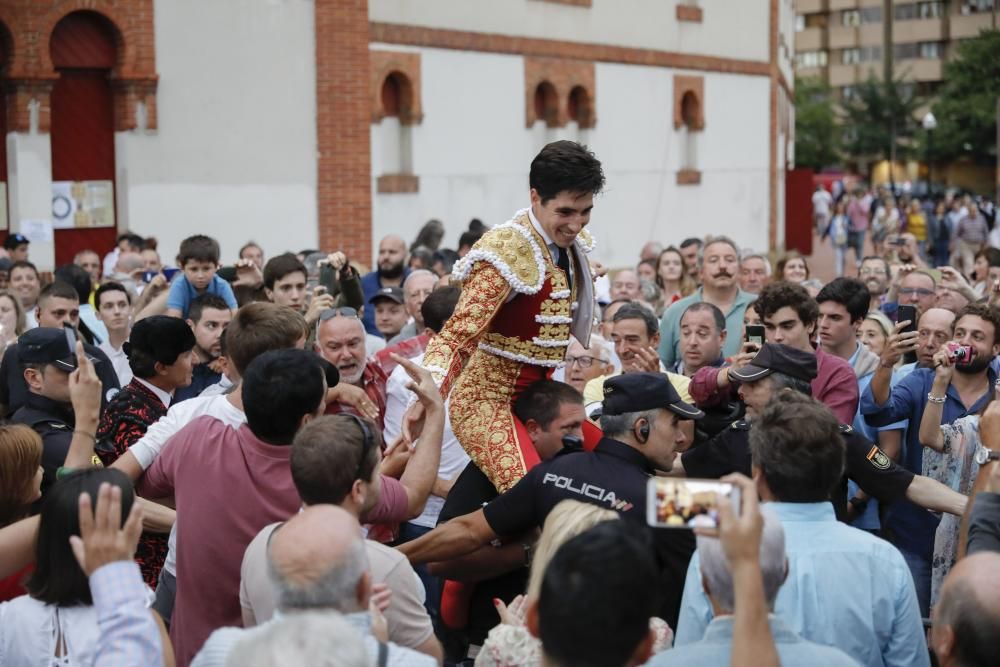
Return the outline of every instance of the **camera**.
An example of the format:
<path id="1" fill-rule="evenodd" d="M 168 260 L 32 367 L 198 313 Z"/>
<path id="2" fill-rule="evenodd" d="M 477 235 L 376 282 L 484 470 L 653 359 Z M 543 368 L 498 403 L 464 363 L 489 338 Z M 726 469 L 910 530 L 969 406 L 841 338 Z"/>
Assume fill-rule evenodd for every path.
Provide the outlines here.
<path id="1" fill-rule="evenodd" d="M 975 355 L 975 350 L 970 346 L 951 342 L 946 345 L 946 349 L 950 359 L 956 365 L 966 365 L 970 363 Z"/>

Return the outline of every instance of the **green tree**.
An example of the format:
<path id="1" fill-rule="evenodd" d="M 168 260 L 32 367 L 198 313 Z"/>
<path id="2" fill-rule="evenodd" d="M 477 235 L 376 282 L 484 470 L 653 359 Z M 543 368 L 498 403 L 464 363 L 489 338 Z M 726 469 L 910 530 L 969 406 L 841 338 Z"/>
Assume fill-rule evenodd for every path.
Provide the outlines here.
<path id="1" fill-rule="evenodd" d="M 795 80 L 795 162 L 797 166 L 812 168 L 816 170 L 835 165 L 839 162 L 839 135 L 836 125 L 836 121 L 830 86 L 818 77 L 808 77 Z"/>
<path id="2" fill-rule="evenodd" d="M 855 96 L 844 108 L 845 148 L 848 155 L 858 163 L 892 159 L 906 159 L 914 150 L 913 138 L 918 126 L 915 114 L 919 102 L 913 91 L 913 86 L 896 80 L 886 84 L 870 74 L 868 79 L 857 87 Z"/>
<path id="3" fill-rule="evenodd" d="M 1000 95 L 1000 30 L 983 30 L 978 37 L 959 42 L 956 57 L 945 65 L 944 80 L 932 109 L 938 124 L 933 137 L 933 156 L 937 161 L 969 156 L 980 162 L 994 164 L 997 156 L 996 131 L 997 99 Z"/>

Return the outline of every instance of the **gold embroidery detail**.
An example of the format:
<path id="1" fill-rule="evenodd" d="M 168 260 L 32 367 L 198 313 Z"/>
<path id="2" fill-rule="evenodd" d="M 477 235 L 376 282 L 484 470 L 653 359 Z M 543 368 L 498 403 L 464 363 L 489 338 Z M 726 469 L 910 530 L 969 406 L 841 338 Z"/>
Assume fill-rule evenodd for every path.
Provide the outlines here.
<path id="1" fill-rule="evenodd" d="M 452 428 L 457 438 L 474 463 L 485 473 L 500 492 L 506 491 L 526 473 L 525 464 L 519 447 L 511 409 L 515 386 L 523 364 L 483 352 L 476 351 L 456 384 L 450 398 L 450 415 Z"/>
<path id="2" fill-rule="evenodd" d="M 552 300 L 548 299 L 543 301 L 540 307 L 540 314 L 546 316 L 571 316 L 571 302 L 568 300 Z"/>
<path id="3" fill-rule="evenodd" d="M 566 340 L 570 334 L 570 329 L 569 324 L 544 324 L 539 328 L 538 338 L 545 340 Z"/>
<path id="4" fill-rule="evenodd" d="M 510 337 L 494 332 L 490 332 L 482 337 L 482 343 L 498 350 L 541 362 L 562 361 L 565 354 L 565 348 L 561 347 L 551 348 L 537 345 L 529 340 L 524 340 L 514 337 Z M 551 325 L 563 327 L 562 339 L 568 339 L 569 333 L 568 325 Z"/>
<path id="5" fill-rule="evenodd" d="M 475 248 L 493 254 L 510 269 L 514 276 L 527 285 L 532 286 L 538 285 L 540 281 L 539 269 L 533 245 L 525 236 L 508 227 L 489 231 L 475 244 Z"/>

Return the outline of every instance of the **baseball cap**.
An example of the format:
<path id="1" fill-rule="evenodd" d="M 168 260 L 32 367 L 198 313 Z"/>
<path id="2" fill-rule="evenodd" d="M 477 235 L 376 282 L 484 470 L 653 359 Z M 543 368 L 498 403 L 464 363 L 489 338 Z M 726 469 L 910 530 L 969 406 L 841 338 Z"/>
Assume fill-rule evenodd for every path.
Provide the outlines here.
<path id="1" fill-rule="evenodd" d="M 380 299 L 389 299 L 401 305 L 405 303 L 403 288 L 393 286 L 380 288 L 368 301 L 373 304 L 377 302 Z"/>
<path id="2" fill-rule="evenodd" d="M 126 354 L 130 357 L 137 351 L 164 365 L 173 365 L 182 353 L 188 352 L 195 347 L 196 340 L 191 328 L 183 319 L 162 315 L 144 318 L 133 326 L 129 339 L 123 347 Z"/>
<path id="3" fill-rule="evenodd" d="M 3 244 L 3 248 L 10 250 L 14 249 L 21 245 L 30 243 L 29 239 L 20 233 L 14 233 L 8 235 Z"/>
<path id="4" fill-rule="evenodd" d="M 764 378 L 774 372 L 780 372 L 784 374 L 810 383 L 818 375 L 816 354 L 804 351 L 786 345 L 771 343 L 765 343 L 748 365 L 740 369 L 729 370 L 729 377 L 738 382 L 751 382 Z"/>
<path id="5" fill-rule="evenodd" d="M 620 375 L 607 379 L 603 386 L 604 397 L 602 408 L 602 415 L 614 415 L 637 412 L 661 408 L 669 410 L 684 419 L 700 419 L 705 415 L 700 409 L 683 401 L 665 374 L 644 372 Z"/>
<path id="6" fill-rule="evenodd" d="M 74 350 L 70 349 L 65 330 L 59 328 L 40 327 L 29 330 L 20 336 L 17 343 L 19 362 L 33 364 L 51 364 L 64 371 L 71 372 L 77 369 L 77 362 Z M 99 360 L 87 354 L 88 359 L 94 364 Z"/>

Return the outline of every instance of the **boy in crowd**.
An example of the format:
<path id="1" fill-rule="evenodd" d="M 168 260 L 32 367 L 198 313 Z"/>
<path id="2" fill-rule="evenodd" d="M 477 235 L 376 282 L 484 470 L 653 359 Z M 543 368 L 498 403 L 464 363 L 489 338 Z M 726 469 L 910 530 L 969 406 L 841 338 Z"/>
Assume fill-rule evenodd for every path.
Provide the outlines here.
<path id="1" fill-rule="evenodd" d="M 219 267 L 220 255 L 220 247 L 216 240 L 204 235 L 196 235 L 183 239 L 177 259 L 184 274 L 177 278 L 171 286 L 167 302 L 167 316 L 187 318 L 192 300 L 204 294 L 212 294 L 222 298 L 231 310 L 236 310 L 238 306 L 232 289 L 228 283 L 216 274 Z"/>

